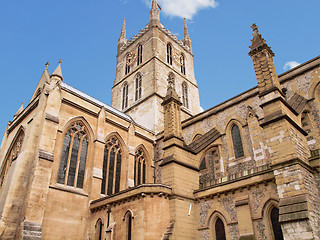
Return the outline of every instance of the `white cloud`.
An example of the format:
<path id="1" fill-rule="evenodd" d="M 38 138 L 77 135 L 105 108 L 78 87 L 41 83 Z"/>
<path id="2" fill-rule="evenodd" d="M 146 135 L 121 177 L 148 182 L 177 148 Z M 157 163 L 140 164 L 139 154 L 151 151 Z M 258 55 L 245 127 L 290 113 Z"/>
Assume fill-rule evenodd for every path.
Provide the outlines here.
<path id="1" fill-rule="evenodd" d="M 169 16 L 175 16 L 183 18 L 192 19 L 192 18 L 199 10 L 207 8 L 215 8 L 219 5 L 217 1 L 215 0 L 158 0 L 158 4 L 159 4 L 161 8 L 163 13 Z M 149 7 L 150 5 L 151 0 L 143 0 Z"/>
<path id="2" fill-rule="evenodd" d="M 288 70 L 293 68 L 301 64 L 295 61 L 288 61 L 290 62 L 286 62 L 283 68 L 285 69 L 283 70 Z"/>

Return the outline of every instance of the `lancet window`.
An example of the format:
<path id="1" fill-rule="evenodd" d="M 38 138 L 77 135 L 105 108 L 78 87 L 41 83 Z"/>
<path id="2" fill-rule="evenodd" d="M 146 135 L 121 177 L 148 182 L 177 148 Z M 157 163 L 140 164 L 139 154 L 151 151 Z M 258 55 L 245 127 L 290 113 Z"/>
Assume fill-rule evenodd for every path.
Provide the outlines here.
<path id="1" fill-rule="evenodd" d="M 57 182 L 59 183 L 78 188 L 83 188 L 87 155 L 88 147 L 88 142 L 87 131 L 84 125 L 80 122 L 75 122 L 70 126 L 65 135 L 62 150 L 60 162 Z"/>
<path id="2" fill-rule="evenodd" d="M 126 57 L 125 73 L 126 74 L 130 73 L 130 68 L 132 59 L 130 54 L 129 53 Z"/>
<path id="3" fill-rule="evenodd" d="M 95 228 L 95 240 L 102 240 L 103 232 L 103 223 L 100 217 L 96 223 Z"/>
<path id="4" fill-rule="evenodd" d="M 135 156 L 134 175 L 134 179 L 135 185 L 138 185 L 146 183 L 146 162 L 145 155 L 144 151 L 140 148 L 136 151 Z"/>
<path id="5" fill-rule="evenodd" d="M 128 106 L 128 85 L 126 82 L 123 86 L 122 91 L 122 109 L 126 109 Z"/>
<path id="6" fill-rule="evenodd" d="M 135 99 L 136 101 L 140 99 L 142 94 L 142 78 L 141 74 L 137 74 L 136 76 L 135 83 Z"/>
<path id="7" fill-rule="evenodd" d="M 272 225 L 272 227 L 274 238 L 276 240 L 284 240 L 282 230 L 279 221 L 279 209 L 275 207 L 273 207 L 270 213 L 270 217 Z"/>
<path id="8" fill-rule="evenodd" d="M 188 88 L 186 82 L 183 82 L 182 85 L 182 105 L 187 108 L 189 107 L 188 102 Z"/>
<path id="9" fill-rule="evenodd" d="M 235 156 L 235 158 L 243 157 L 244 155 L 243 145 L 242 141 L 239 127 L 235 124 L 234 124 L 231 129 L 231 132 L 233 145 Z"/>
<path id="10" fill-rule="evenodd" d="M 185 75 L 186 74 L 185 67 L 185 58 L 183 54 L 181 54 L 180 59 L 181 73 Z"/>
<path id="11" fill-rule="evenodd" d="M 123 222 L 124 220 L 126 225 L 125 238 L 127 240 L 132 240 L 132 234 L 133 218 L 134 218 L 131 211 L 129 210 L 128 210 L 125 215 L 123 219 Z"/>
<path id="12" fill-rule="evenodd" d="M 142 59 L 143 55 L 142 52 L 143 48 L 141 44 L 138 45 L 137 53 L 138 51 L 137 60 L 137 66 L 138 66 L 142 63 Z"/>
<path id="13" fill-rule="evenodd" d="M 168 62 L 171 66 L 172 64 L 172 46 L 169 42 L 167 45 L 167 64 Z"/>
<path id="14" fill-rule="evenodd" d="M 217 218 L 216 222 L 215 223 L 215 231 L 216 239 L 219 240 L 226 240 L 225 228 L 223 222 L 220 218 Z"/>
<path id="15" fill-rule="evenodd" d="M 103 194 L 107 193 L 107 195 L 111 195 L 119 192 L 120 190 L 120 180 L 121 172 L 122 152 L 120 147 L 119 140 L 114 136 L 113 135 L 106 143 L 104 151 L 103 170 L 103 176 L 101 187 L 101 193 Z"/>

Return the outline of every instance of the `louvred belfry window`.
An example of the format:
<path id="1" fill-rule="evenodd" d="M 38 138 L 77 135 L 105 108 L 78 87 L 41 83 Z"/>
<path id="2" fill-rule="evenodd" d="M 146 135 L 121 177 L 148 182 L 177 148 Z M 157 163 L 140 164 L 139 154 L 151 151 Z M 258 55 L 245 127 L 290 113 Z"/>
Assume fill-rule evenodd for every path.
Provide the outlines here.
<path id="1" fill-rule="evenodd" d="M 142 55 L 143 57 L 142 53 L 142 49 L 143 49 L 141 44 L 139 44 L 138 47 L 138 51 L 137 62 L 137 66 L 141 64 L 142 62 Z"/>
<path id="2" fill-rule="evenodd" d="M 181 54 L 180 59 L 181 73 L 185 75 L 186 74 L 185 69 L 185 58 L 183 54 Z"/>
<path id="3" fill-rule="evenodd" d="M 121 168 L 122 154 L 118 139 L 115 137 L 111 137 L 107 142 L 105 146 L 104 154 L 103 167 L 103 176 L 101 188 L 101 193 L 103 194 L 107 193 L 107 195 L 111 195 L 116 193 L 120 191 L 120 184 Z"/>
<path id="4" fill-rule="evenodd" d="M 122 97 L 122 109 L 124 109 L 128 107 L 128 85 L 126 82 L 123 87 L 122 92 L 123 96 Z"/>
<path id="5" fill-rule="evenodd" d="M 134 179 L 135 185 L 138 185 L 146 183 L 146 163 L 144 151 L 140 148 L 136 151 L 134 170 Z"/>
<path id="6" fill-rule="evenodd" d="M 172 45 L 171 44 L 167 44 L 167 64 L 168 62 L 171 66 L 172 64 Z"/>
<path id="7" fill-rule="evenodd" d="M 235 156 L 235 158 L 238 158 L 244 156 L 243 146 L 241 136 L 239 127 L 237 125 L 233 125 L 232 130 L 231 128 L 231 133 L 232 137 L 233 145 Z"/>
<path id="8" fill-rule="evenodd" d="M 65 135 L 62 150 L 60 162 L 57 182 L 59 183 L 78 188 L 83 188 L 84 179 L 85 173 L 86 162 L 88 147 L 88 141 L 87 132 L 84 126 L 81 122 L 76 122 L 70 126 Z"/>
<path id="9" fill-rule="evenodd" d="M 189 107 L 188 102 L 188 90 L 186 82 L 183 82 L 182 85 L 182 105 L 187 108 Z"/>
<path id="10" fill-rule="evenodd" d="M 142 90 L 142 79 L 141 74 L 137 74 L 135 81 L 135 87 L 136 87 L 135 91 L 136 89 L 135 94 L 135 99 L 136 101 L 140 99 L 141 98 Z"/>

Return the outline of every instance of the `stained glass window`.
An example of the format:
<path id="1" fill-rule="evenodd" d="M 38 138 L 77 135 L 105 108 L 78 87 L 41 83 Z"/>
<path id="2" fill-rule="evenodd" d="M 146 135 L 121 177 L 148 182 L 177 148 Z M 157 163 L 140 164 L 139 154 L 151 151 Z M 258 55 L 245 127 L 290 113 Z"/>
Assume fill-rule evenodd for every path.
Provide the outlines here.
<path id="1" fill-rule="evenodd" d="M 65 135 L 61 155 L 59 169 L 57 181 L 59 183 L 79 188 L 83 188 L 84 179 L 87 154 L 88 147 L 88 143 L 86 130 L 84 126 L 81 122 L 76 122 L 70 126 Z"/>
<path id="2" fill-rule="evenodd" d="M 135 162 L 134 171 L 134 175 L 135 185 L 138 185 L 146 183 L 146 164 L 145 155 L 144 151 L 140 148 L 136 151 Z"/>
<path id="3" fill-rule="evenodd" d="M 104 194 L 107 192 L 107 195 L 111 195 L 116 193 L 120 191 L 121 164 L 122 158 L 121 150 L 118 141 L 119 140 L 115 137 L 111 137 L 106 143 L 104 153 L 103 165 L 102 178 L 103 176 L 101 187 L 101 193 Z"/>
<path id="4" fill-rule="evenodd" d="M 235 156 L 235 158 L 238 158 L 244 156 L 243 146 L 241 138 L 240 130 L 238 126 L 237 125 L 233 125 L 232 130 L 231 128 L 231 133 L 232 137 L 233 145 Z"/>

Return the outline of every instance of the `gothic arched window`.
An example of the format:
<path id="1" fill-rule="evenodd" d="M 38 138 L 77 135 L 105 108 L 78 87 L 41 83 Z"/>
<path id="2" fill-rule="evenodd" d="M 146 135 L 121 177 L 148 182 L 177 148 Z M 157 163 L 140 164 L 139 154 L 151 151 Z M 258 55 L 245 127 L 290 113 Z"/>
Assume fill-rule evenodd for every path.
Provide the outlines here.
<path id="1" fill-rule="evenodd" d="M 185 58 L 183 54 L 181 54 L 180 58 L 181 72 L 181 73 L 185 75 L 186 74 L 185 69 Z"/>
<path id="2" fill-rule="evenodd" d="M 74 122 L 68 129 L 65 135 L 62 150 L 57 182 L 63 184 L 79 188 L 83 188 L 83 185 L 85 173 L 86 162 L 88 146 L 88 142 L 87 131 L 84 125 L 80 122 Z"/>
<path id="3" fill-rule="evenodd" d="M 235 124 L 234 124 L 231 129 L 231 132 L 233 145 L 235 156 L 235 158 L 243 157 L 244 155 L 244 153 L 242 141 L 239 127 Z"/>
<path id="4" fill-rule="evenodd" d="M 125 73 L 126 74 L 130 73 L 130 69 L 132 58 L 131 59 L 130 54 L 127 54 L 126 58 Z"/>
<path id="5" fill-rule="evenodd" d="M 95 228 L 95 240 L 102 240 L 103 228 L 103 223 L 101 219 L 102 218 L 99 218 L 96 223 Z"/>
<path id="6" fill-rule="evenodd" d="M 273 207 L 270 213 L 270 220 L 271 218 L 272 227 L 274 238 L 276 240 L 284 240 L 282 230 L 279 221 L 279 212 L 278 208 L 274 207 Z"/>
<path id="7" fill-rule="evenodd" d="M 215 184 L 215 179 L 221 177 L 220 157 L 218 148 L 216 147 L 215 147 L 206 152 L 204 156 L 201 160 L 199 167 L 200 172 L 199 175 L 199 187 L 201 188 Z"/>
<path id="8" fill-rule="evenodd" d="M 146 183 L 146 162 L 145 155 L 144 151 L 140 148 L 136 151 L 135 157 L 134 174 L 134 179 L 135 185 L 138 185 Z"/>
<path id="9" fill-rule="evenodd" d="M 120 184 L 121 168 L 122 154 L 118 139 L 114 136 L 109 139 L 106 143 L 104 152 L 103 169 L 103 177 L 101 187 L 101 193 L 104 194 L 107 192 L 107 195 L 111 195 L 119 192 L 120 190 Z"/>
<path id="10" fill-rule="evenodd" d="M 168 62 L 171 66 L 172 64 L 172 46 L 169 42 L 167 45 L 167 64 Z"/>
<path id="11" fill-rule="evenodd" d="M 11 181 L 14 171 L 18 156 L 20 155 L 23 141 L 25 136 L 24 131 L 20 129 L 13 141 L 2 163 L 0 171 L 0 217 L 1 219 L 2 210 L 3 210 L 6 198 L 7 198 L 8 190 L 12 181 Z"/>
<path id="12" fill-rule="evenodd" d="M 188 88 L 186 82 L 183 82 L 182 85 L 182 105 L 187 108 L 189 107 L 188 102 Z"/>
<path id="13" fill-rule="evenodd" d="M 124 219 L 123 217 L 123 221 L 125 221 L 126 226 L 125 239 L 128 240 L 132 240 L 132 232 L 133 218 L 134 218 L 131 211 L 129 209 L 125 214 Z"/>
<path id="14" fill-rule="evenodd" d="M 226 240 L 225 228 L 223 223 L 221 219 L 219 218 L 218 217 L 215 223 L 215 231 L 216 239 L 219 240 Z"/>
<path id="15" fill-rule="evenodd" d="M 122 91 L 122 109 L 126 109 L 128 106 L 128 85 L 126 82 L 123 86 Z"/>
<path id="16" fill-rule="evenodd" d="M 142 94 L 142 78 L 141 74 L 137 74 L 136 76 L 135 83 L 135 99 L 136 101 L 140 99 Z"/>
<path id="17" fill-rule="evenodd" d="M 139 44 L 138 47 L 137 53 L 138 51 L 137 60 L 137 66 L 141 64 L 142 62 L 142 58 L 143 54 L 142 56 L 142 50 L 143 48 L 141 44 Z"/>

